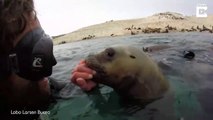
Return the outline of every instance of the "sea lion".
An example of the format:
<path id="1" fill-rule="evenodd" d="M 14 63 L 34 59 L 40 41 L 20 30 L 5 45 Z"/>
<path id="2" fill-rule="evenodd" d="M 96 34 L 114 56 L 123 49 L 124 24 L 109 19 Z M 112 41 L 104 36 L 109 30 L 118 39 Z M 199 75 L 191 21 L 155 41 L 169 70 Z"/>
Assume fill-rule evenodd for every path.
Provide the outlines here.
<path id="1" fill-rule="evenodd" d="M 113 46 L 115 47 L 110 47 L 96 54 L 90 55 L 86 58 L 86 64 L 91 68 L 97 71 L 97 73 L 94 77 L 93 80 L 98 83 L 101 83 L 107 85 L 111 87 L 119 94 L 126 97 L 134 99 L 140 99 L 146 101 L 152 100 L 155 99 L 162 97 L 164 93 L 168 90 L 169 86 L 169 84 L 167 80 L 166 80 L 155 62 L 151 60 L 151 58 L 142 51 L 143 50 L 132 46 Z"/>
<path id="2" fill-rule="evenodd" d="M 143 47 L 143 51 L 146 52 L 154 52 L 159 51 L 165 49 L 171 48 L 171 46 L 164 44 L 160 45 L 155 45 L 147 47 Z"/>

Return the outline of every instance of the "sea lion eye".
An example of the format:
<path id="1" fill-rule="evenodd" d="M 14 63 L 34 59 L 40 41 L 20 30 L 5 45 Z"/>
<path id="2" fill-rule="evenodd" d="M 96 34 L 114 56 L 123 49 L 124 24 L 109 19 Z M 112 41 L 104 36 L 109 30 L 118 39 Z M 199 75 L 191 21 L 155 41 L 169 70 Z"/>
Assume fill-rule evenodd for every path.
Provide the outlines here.
<path id="1" fill-rule="evenodd" d="M 113 57 L 115 54 L 115 50 L 112 48 L 107 48 L 105 51 L 107 56 L 109 57 Z"/>
<path id="2" fill-rule="evenodd" d="M 135 59 L 136 57 L 132 55 L 130 55 L 130 58 Z"/>

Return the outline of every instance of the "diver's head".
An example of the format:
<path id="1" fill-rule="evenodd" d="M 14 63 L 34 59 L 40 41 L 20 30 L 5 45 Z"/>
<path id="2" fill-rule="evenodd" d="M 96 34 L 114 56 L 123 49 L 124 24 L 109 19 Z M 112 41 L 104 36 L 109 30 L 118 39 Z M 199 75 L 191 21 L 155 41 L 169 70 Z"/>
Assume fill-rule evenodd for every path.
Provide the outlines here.
<path id="1" fill-rule="evenodd" d="M 0 0 L 0 40 L 0 53 L 4 53 L 6 52 L 8 53 L 13 46 L 13 43 L 19 34 L 22 33 L 27 25 L 28 22 L 31 22 L 28 20 L 28 16 L 33 13 L 35 14 L 34 5 L 33 0 Z"/>
<path id="2" fill-rule="evenodd" d="M 38 80 L 48 76 L 52 74 L 52 68 L 56 63 L 55 59 L 53 55 L 53 46 L 52 39 L 44 33 L 38 21 L 35 13 L 33 0 L 0 0 L 0 49 L 0 80 L 6 79 L 13 73 L 14 73 L 21 77 L 25 79 L 32 80 Z"/>

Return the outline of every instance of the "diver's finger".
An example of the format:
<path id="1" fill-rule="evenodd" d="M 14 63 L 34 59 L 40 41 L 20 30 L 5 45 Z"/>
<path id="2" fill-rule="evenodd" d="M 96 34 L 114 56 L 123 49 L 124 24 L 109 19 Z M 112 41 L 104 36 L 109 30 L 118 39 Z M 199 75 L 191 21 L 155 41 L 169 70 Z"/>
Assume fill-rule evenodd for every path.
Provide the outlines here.
<path id="1" fill-rule="evenodd" d="M 97 73 L 93 70 L 87 67 L 86 65 L 82 64 L 80 65 L 79 65 L 75 68 L 74 72 L 85 72 L 90 74 L 94 74 L 93 75 Z"/>
<path id="2" fill-rule="evenodd" d="M 86 79 L 90 79 L 94 76 L 91 74 L 80 72 L 74 72 L 72 75 L 71 81 L 74 83 L 76 83 L 76 79 L 81 78 Z"/>
<path id="3" fill-rule="evenodd" d="M 82 78 L 78 78 L 77 80 L 76 78 L 76 82 L 77 84 L 82 90 L 89 91 L 89 88 L 86 81 Z"/>
<path id="4" fill-rule="evenodd" d="M 89 91 L 95 87 L 96 85 L 97 87 L 97 83 L 96 83 L 93 81 L 89 80 L 88 82 L 87 80 L 87 89 L 85 90 Z"/>
<path id="5" fill-rule="evenodd" d="M 76 71 L 77 71 L 78 67 L 81 66 L 86 66 L 85 60 L 80 60 L 80 61 L 73 70 L 72 73 Z"/>
<path id="6" fill-rule="evenodd" d="M 85 80 L 82 78 L 78 78 L 76 79 L 76 83 L 80 88 L 81 86 L 81 88 L 87 84 Z"/>
<path id="7" fill-rule="evenodd" d="M 79 64 L 86 64 L 86 62 L 83 58 L 82 60 L 80 60 Z"/>
<path id="8" fill-rule="evenodd" d="M 79 87 L 84 90 L 87 91 L 89 91 L 94 88 L 97 84 L 95 82 L 91 81 L 85 81 L 84 79 L 80 78 L 78 79 L 77 79 Z"/>

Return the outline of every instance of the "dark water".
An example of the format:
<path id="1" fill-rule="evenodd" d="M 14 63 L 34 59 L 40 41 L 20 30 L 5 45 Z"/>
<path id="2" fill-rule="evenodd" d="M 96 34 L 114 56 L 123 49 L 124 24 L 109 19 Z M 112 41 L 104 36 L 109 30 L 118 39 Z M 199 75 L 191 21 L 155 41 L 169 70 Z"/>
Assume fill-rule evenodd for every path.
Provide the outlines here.
<path id="1" fill-rule="evenodd" d="M 83 41 L 60 45 L 54 47 L 54 52 L 58 63 L 54 69 L 52 77 L 58 80 L 55 81 L 61 84 L 57 88 L 62 88 L 60 92 L 53 92 L 58 99 L 57 103 L 52 105 L 49 109 L 51 113 L 49 116 L 43 116 L 44 119 L 63 120 L 213 120 L 213 104 L 212 106 L 213 97 L 213 34 L 205 33 L 171 33 L 169 34 L 155 34 L 141 35 L 117 37 L 103 38 L 92 40 Z M 71 72 L 74 67 L 80 60 L 86 57 L 89 53 L 96 52 L 112 45 L 116 45 L 118 44 L 126 44 L 135 46 L 140 48 L 160 44 L 173 46 L 172 47 L 161 51 L 150 53 L 149 54 L 155 61 L 164 63 L 167 67 L 162 67 L 162 69 L 171 86 L 171 90 L 161 99 L 147 105 L 132 104 L 128 103 L 124 104 L 123 100 L 110 88 L 106 86 L 101 86 L 92 92 L 86 93 L 76 86 L 69 83 Z M 195 58 L 192 60 L 183 59 L 183 50 L 192 50 L 195 54 Z"/>

